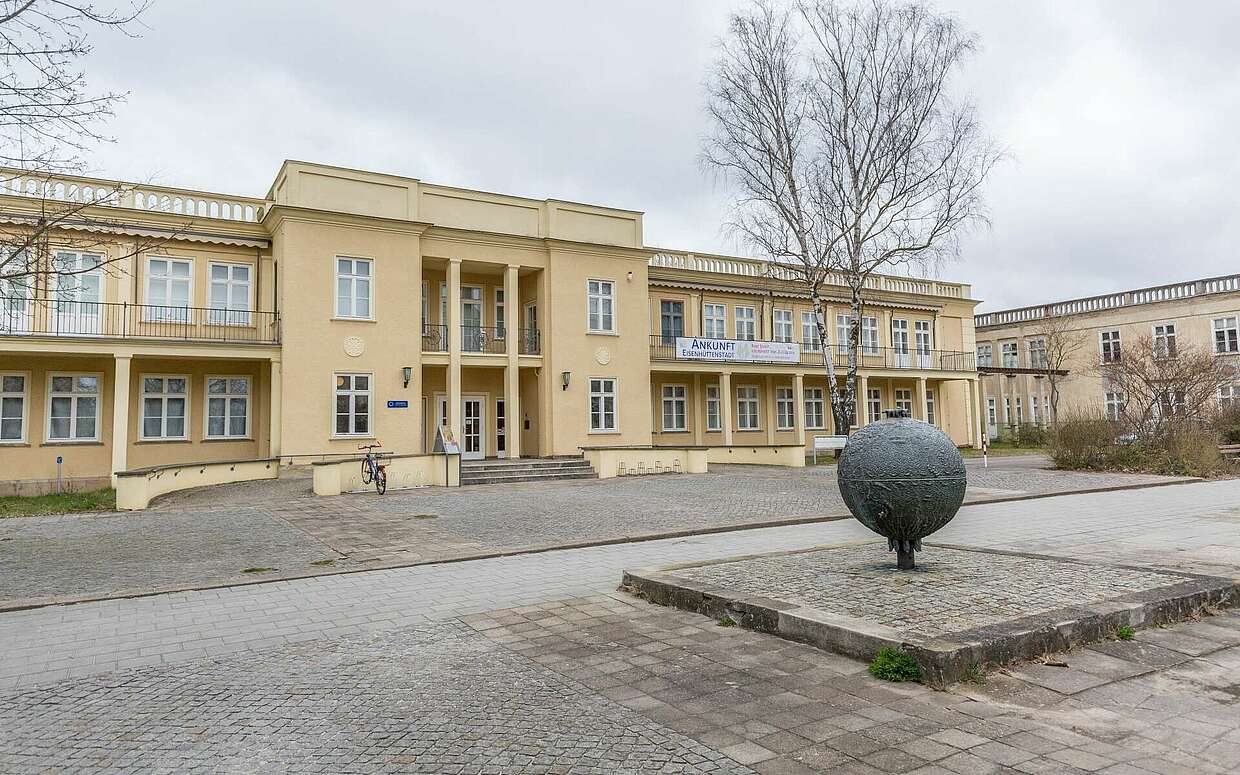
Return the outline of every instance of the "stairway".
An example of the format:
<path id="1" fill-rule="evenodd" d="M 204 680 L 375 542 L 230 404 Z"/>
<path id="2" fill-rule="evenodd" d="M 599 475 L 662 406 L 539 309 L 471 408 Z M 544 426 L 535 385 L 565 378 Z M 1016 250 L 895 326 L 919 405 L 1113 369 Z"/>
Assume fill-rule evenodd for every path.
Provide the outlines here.
<path id="1" fill-rule="evenodd" d="M 495 460 L 463 461 L 461 465 L 460 485 L 491 484 L 586 479 L 597 479 L 597 474 L 587 461 L 579 457 L 566 458 Z"/>

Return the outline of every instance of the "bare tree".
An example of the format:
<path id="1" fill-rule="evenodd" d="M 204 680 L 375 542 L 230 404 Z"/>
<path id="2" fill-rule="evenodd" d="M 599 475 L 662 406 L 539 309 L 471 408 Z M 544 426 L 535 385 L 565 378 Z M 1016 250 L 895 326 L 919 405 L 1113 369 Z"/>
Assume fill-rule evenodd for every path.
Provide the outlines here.
<path id="1" fill-rule="evenodd" d="M 1146 335 L 1125 346 L 1119 355 L 1094 367 L 1109 391 L 1122 395 L 1120 420 L 1125 429 L 1139 436 L 1148 436 L 1161 430 L 1167 423 L 1186 420 L 1204 420 L 1214 409 L 1220 387 L 1232 383 L 1225 364 L 1207 349 L 1192 344 L 1182 345 L 1171 352 L 1158 348 L 1150 336 Z"/>
<path id="2" fill-rule="evenodd" d="M 1046 380 L 1050 388 L 1051 425 L 1056 426 L 1058 422 L 1059 405 L 1063 383 L 1070 375 L 1068 367 L 1075 355 L 1087 341 L 1087 334 L 1074 328 L 1070 318 L 1063 316 L 1047 316 L 1032 334 L 1026 338 L 1031 344 L 1030 367 Z M 1033 342 L 1041 342 L 1041 348 L 1032 347 Z"/>
<path id="3" fill-rule="evenodd" d="M 0 210 L 0 299 L 8 308 L 56 282 L 55 278 L 98 269 L 79 264 L 72 267 L 56 260 L 48 246 L 72 227 L 74 247 L 88 252 L 106 244 L 115 245 L 119 224 L 100 214 L 100 207 L 120 202 L 121 189 L 79 182 L 64 183 L 59 176 L 83 172 L 86 154 L 97 143 L 110 141 L 101 129 L 124 94 L 90 90 L 82 67 L 91 50 L 89 33 L 107 29 L 131 36 L 148 2 L 135 0 L 119 10 L 73 0 L 0 0 L 0 167 L 0 194 L 21 195 L 21 203 Z M 133 253 L 129 251 L 100 251 L 107 272 Z M 126 241 L 136 251 L 152 240 Z"/>
<path id="4" fill-rule="evenodd" d="M 734 15 L 708 83 L 708 110 L 714 126 L 702 149 L 704 166 L 722 175 L 738 192 L 732 226 L 750 245 L 772 260 L 772 273 L 802 284 L 814 304 L 836 428 L 847 429 L 855 416 L 859 337 L 868 279 L 875 272 L 925 269 L 958 252 L 957 238 L 964 229 L 985 220 L 979 186 L 1002 154 L 983 134 L 971 104 L 948 93 L 952 77 L 977 43 L 952 20 L 919 3 L 901 4 L 870 0 L 857 7 L 817 0 L 784 5 L 772 0 L 758 0 L 748 10 Z M 833 344 L 822 313 L 824 286 L 842 284 L 849 288 L 851 313 L 847 341 Z M 846 354 L 847 370 L 842 391 L 837 381 L 835 357 Z"/>

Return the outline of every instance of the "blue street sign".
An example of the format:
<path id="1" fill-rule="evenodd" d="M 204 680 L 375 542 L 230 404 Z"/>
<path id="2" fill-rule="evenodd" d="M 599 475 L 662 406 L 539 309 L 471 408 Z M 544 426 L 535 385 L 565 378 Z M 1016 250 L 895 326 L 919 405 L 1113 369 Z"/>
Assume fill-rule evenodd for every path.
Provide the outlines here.
<path id="1" fill-rule="evenodd" d="M 407 400 L 388 400 L 387 403 L 387 408 L 397 408 L 401 409 L 408 408 L 409 404 Z"/>

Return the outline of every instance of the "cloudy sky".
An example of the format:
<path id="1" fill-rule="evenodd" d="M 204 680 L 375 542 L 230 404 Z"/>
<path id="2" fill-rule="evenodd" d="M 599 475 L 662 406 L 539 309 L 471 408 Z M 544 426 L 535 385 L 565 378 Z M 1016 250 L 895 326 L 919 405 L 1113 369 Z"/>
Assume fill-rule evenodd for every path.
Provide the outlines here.
<path id="1" fill-rule="evenodd" d="M 139 39 L 99 33 L 88 69 L 93 85 L 131 94 L 109 127 L 117 142 L 97 150 L 92 170 L 99 175 L 262 197 L 283 158 L 293 158 L 395 173 L 441 183 L 533 196 L 571 199 L 643 210 L 648 245 L 742 254 L 743 249 L 720 227 L 729 195 L 702 172 L 696 159 L 705 124 L 701 85 L 734 0 L 632 0 L 607 5 L 576 0 L 306 3 L 299 0 L 154 1 Z M 972 283 L 986 310 L 1237 271 L 1240 98 L 1239 2 L 943 0 L 937 4 L 981 36 L 984 48 L 961 78 L 992 133 L 1012 154 L 987 184 L 992 227 L 969 237 L 960 261 L 941 268 L 940 277 Z"/>

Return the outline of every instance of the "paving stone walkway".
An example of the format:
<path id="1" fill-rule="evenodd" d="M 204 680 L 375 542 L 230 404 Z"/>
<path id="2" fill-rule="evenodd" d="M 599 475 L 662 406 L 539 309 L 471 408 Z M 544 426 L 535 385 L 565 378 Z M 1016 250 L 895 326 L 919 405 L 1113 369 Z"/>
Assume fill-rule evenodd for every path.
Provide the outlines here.
<path id="1" fill-rule="evenodd" d="M 305 469 L 286 472 L 279 481 L 248 483 L 173 494 L 146 512 L 26 518 L 0 520 L 0 607 L 37 604 L 288 577 L 296 577 L 624 539 L 630 537 L 724 529 L 791 519 L 846 515 L 831 466 L 793 469 L 746 466 L 717 466 L 707 475 L 668 475 L 628 479 L 497 485 L 315 498 Z M 971 502 L 1024 494 L 1039 494 L 1162 482 L 1162 477 L 1059 472 L 1030 466 L 1028 461 L 995 460 L 989 469 L 970 464 Z"/>

